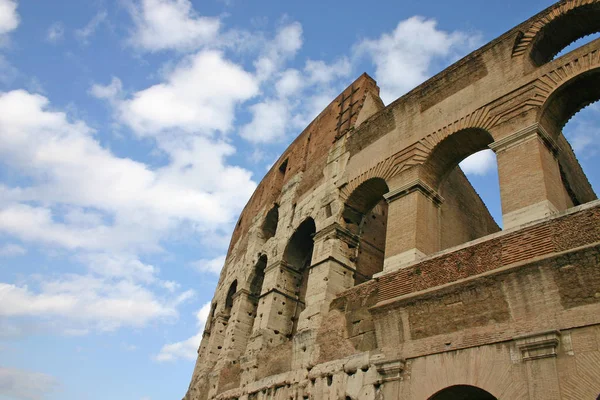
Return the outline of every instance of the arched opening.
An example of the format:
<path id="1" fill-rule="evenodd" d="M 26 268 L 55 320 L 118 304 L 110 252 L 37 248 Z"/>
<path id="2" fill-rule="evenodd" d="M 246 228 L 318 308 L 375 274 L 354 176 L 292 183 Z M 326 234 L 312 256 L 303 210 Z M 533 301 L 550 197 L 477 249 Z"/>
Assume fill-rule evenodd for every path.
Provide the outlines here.
<path id="1" fill-rule="evenodd" d="M 598 144 L 600 137 L 598 130 L 600 119 L 600 107 L 596 101 L 600 100 L 600 68 L 581 74 L 569 80 L 551 94 L 541 110 L 539 118 L 541 123 L 557 143 L 560 172 L 564 188 L 567 207 L 577 206 L 597 199 L 594 187 L 597 191 L 600 187 L 600 178 L 596 172 L 599 168 L 597 155 L 600 151 Z M 588 177 L 584 172 L 588 172 Z"/>
<path id="2" fill-rule="evenodd" d="M 255 266 L 250 279 L 250 293 L 249 300 L 251 303 L 251 310 L 249 314 L 251 320 L 249 323 L 250 328 L 252 331 L 254 325 L 254 321 L 256 317 L 260 297 L 262 290 L 265 275 L 265 271 L 268 261 L 267 256 L 263 254 L 260 256 L 258 261 Z"/>
<path id="3" fill-rule="evenodd" d="M 358 237 L 358 245 L 355 251 L 355 272 L 354 281 L 355 285 L 368 281 L 377 273 L 383 271 L 388 214 L 388 205 L 383 195 L 390 191 L 384 179 L 378 178 L 373 178 L 363 183 L 355 189 L 346 202 L 343 214 L 343 218 L 347 228 Z"/>
<path id="4" fill-rule="evenodd" d="M 594 3 L 592 4 L 582 5 L 564 13 L 548 23 L 537 33 L 532 45 L 530 56 L 535 65 L 540 66 L 550 61 L 565 48 L 579 39 L 600 31 L 600 4 Z"/>
<path id="5" fill-rule="evenodd" d="M 261 293 L 268 259 L 264 254 L 260 256 L 258 261 L 254 268 L 254 269 L 250 285 L 250 294 L 256 298 L 260 297 Z"/>
<path id="6" fill-rule="evenodd" d="M 494 140 L 490 133 L 482 129 L 471 128 L 460 131 L 448 137 L 436 147 L 424 165 L 424 175 L 426 179 L 444 200 L 439 207 L 439 249 L 443 250 L 500 231 L 500 223 L 502 216 L 497 166 L 495 154 L 488 147 Z"/>
<path id="7" fill-rule="evenodd" d="M 292 325 L 291 334 L 294 335 L 297 329 L 298 317 L 305 307 L 306 295 L 308 285 L 309 269 L 312 258 L 314 244 L 313 237 L 316 232 L 316 226 L 313 218 L 308 218 L 299 226 L 290 239 L 286 247 L 283 257 L 284 262 L 296 273 L 292 279 L 295 290 L 296 303 L 294 312 L 292 316 Z"/>
<path id="8" fill-rule="evenodd" d="M 497 398 L 488 392 L 484 390 L 474 386 L 466 385 L 456 385 L 443 389 L 432 396 L 427 400 L 497 400 Z"/>
<path id="9" fill-rule="evenodd" d="M 276 234 L 279 217 L 279 213 L 278 211 L 279 205 L 275 204 L 266 215 L 262 228 L 263 235 L 265 240 L 272 238 Z"/>
<path id="10" fill-rule="evenodd" d="M 237 280 L 234 280 L 230 286 L 226 297 L 225 305 L 225 309 L 224 311 L 228 314 L 230 313 L 233 306 L 233 298 L 237 291 Z"/>

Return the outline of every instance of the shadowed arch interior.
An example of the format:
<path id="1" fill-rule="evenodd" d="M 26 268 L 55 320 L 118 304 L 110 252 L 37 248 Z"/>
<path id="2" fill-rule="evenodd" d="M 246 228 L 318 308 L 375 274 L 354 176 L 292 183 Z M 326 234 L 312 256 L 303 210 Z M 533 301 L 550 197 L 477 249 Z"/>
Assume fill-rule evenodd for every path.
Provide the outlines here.
<path id="1" fill-rule="evenodd" d="M 275 204 L 266 215 L 262 228 L 264 239 L 267 240 L 271 238 L 276 234 L 279 216 L 278 210 L 279 206 Z"/>
<path id="2" fill-rule="evenodd" d="M 373 275 L 383 270 L 388 213 L 388 205 L 383 196 L 390 191 L 387 184 L 382 178 L 372 178 L 358 186 L 346 201 L 343 218 L 347 228 L 358 237 L 358 245 L 355 251 L 355 274 L 354 279 L 355 285 L 371 279 Z"/>
<path id="3" fill-rule="evenodd" d="M 532 44 L 530 56 L 534 64 L 538 66 L 542 65 L 552 60 L 559 52 L 572 43 L 581 38 L 600 31 L 600 3 L 595 3 L 577 7 L 569 11 L 545 25 L 537 34 Z"/>
<path id="4" fill-rule="evenodd" d="M 544 105 L 541 110 L 540 120 L 545 127 L 550 130 L 552 135 L 556 137 L 569 120 L 579 111 L 600 99 L 600 68 L 598 68 L 579 75 L 568 81 L 552 93 Z"/>
<path id="5" fill-rule="evenodd" d="M 308 218 L 299 226 L 290 239 L 286 247 L 283 258 L 287 265 L 297 273 L 290 277 L 293 282 L 295 288 L 296 306 L 292 318 L 293 322 L 292 326 L 291 335 L 295 334 L 299 315 L 305 307 L 305 301 L 307 288 L 308 284 L 309 270 L 312 258 L 314 244 L 313 237 L 316 232 L 316 226 L 313 218 Z"/>
<path id="6" fill-rule="evenodd" d="M 446 388 L 431 396 L 428 400 L 497 400 L 497 398 L 488 392 L 482 389 L 473 386 L 465 385 L 457 385 Z"/>
<path id="7" fill-rule="evenodd" d="M 450 135 L 435 147 L 423 166 L 424 177 L 427 183 L 431 185 L 434 190 L 437 190 L 443 181 L 463 159 L 482 150 L 488 149 L 489 144 L 494 143 L 494 139 L 488 131 L 478 128 L 467 128 Z"/>
<path id="8" fill-rule="evenodd" d="M 225 306 L 225 310 L 230 313 L 232 306 L 233 308 L 233 298 L 235 294 L 237 291 L 237 280 L 234 280 L 230 286 L 226 297 Z"/>

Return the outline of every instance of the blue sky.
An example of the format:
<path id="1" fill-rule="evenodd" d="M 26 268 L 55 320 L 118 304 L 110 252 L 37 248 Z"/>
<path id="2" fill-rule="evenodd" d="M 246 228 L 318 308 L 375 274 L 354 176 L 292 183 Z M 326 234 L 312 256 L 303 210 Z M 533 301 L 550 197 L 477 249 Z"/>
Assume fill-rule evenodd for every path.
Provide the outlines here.
<path id="1" fill-rule="evenodd" d="M 170 400 L 183 397 L 189 383 L 201 333 L 235 219 L 265 172 L 297 134 L 348 84 L 365 71 L 377 80 L 386 104 L 463 56 L 550 5 L 553 1 L 458 1 L 398 2 L 250 1 L 130 0 L 57 1 L 0 0 L 0 399 Z M 597 191 L 600 187 L 598 164 L 600 107 L 592 105 L 576 116 L 564 130 Z M 500 216 L 498 187 L 493 154 L 481 152 L 461 165 L 498 220 Z"/>

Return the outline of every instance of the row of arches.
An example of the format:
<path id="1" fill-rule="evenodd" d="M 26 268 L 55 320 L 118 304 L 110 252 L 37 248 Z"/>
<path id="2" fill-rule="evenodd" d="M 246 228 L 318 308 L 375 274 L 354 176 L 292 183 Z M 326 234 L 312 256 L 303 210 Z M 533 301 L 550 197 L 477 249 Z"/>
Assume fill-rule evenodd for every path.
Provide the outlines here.
<path id="1" fill-rule="evenodd" d="M 500 231 L 504 223 L 499 219 L 503 212 L 486 209 L 489 200 L 479 198 L 482 191 L 461 171 L 459 164 L 469 157 L 482 151 L 489 151 L 489 146 L 497 140 L 495 133 L 481 128 L 467 128 L 453 134 L 438 144 L 420 167 L 420 177 L 443 199 L 437 215 L 437 250 L 441 250 Z M 592 187 L 600 188 L 600 177 L 592 173 L 600 169 L 597 155 L 590 161 L 580 156 L 583 166 L 590 174 L 591 186 L 574 156 L 579 155 L 577 145 L 573 156 L 562 132 L 578 122 L 570 120 L 583 109 L 587 111 L 597 109 L 592 104 L 600 99 L 600 66 L 578 74 L 559 85 L 538 110 L 535 119 L 559 145 L 557 163 L 563 188 L 568 197 L 565 202 L 567 208 L 594 200 L 596 196 Z M 363 183 L 355 189 L 345 201 L 340 222 L 357 240 L 353 249 L 354 284 L 360 284 L 369 280 L 384 268 L 390 226 L 396 226 L 402 222 L 391 218 L 387 196 L 391 189 L 385 179 L 375 177 Z M 569 44 L 600 29 L 599 19 L 593 16 L 600 16 L 600 2 L 594 2 L 585 6 L 577 7 L 545 25 L 528 46 L 530 56 L 536 65 L 547 63 Z M 282 259 L 291 273 L 290 278 L 294 287 L 295 309 L 291 316 L 292 334 L 298 329 L 299 316 L 306 306 L 306 295 L 316 227 L 313 219 L 309 218 L 300 224 L 287 243 Z M 266 255 L 260 255 L 249 280 L 249 296 L 254 308 L 250 314 L 255 318 L 268 262 Z M 267 213 L 262 225 L 263 239 L 268 240 L 276 235 L 279 221 L 279 205 L 275 203 Z M 230 283 L 224 304 L 225 312 L 231 312 L 235 296 L 238 291 L 238 281 Z M 449 228 L 463 218 L 470 229 L 457 230 Z M 597 145 L 594 139 L 600 139 L 600 134 L 593 134 L 592 141 L 583 146 L 586 151 Z M 503 183 L 494 178 L 497 189 L 492 191 L 499 197 Z M 575 19 L 583 23 L 571 25 L 566 23 Z M 457 187 L 464 189 L 461 193 L 455 193 Z M 595 120 L 600 121 L 599 109 Z M 502 208 L 506 204 L 503 197 Z M 495 205 L 502 203 L 496 199 Z"/>

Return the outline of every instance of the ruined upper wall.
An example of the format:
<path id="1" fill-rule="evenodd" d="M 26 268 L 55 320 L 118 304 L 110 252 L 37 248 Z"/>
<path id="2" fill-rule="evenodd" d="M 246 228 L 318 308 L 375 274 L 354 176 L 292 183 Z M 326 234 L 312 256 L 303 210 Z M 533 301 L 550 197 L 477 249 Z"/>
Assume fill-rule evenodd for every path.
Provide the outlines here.
<path id="1" fill-rule="evenodd" d="M 374 80 L 365 73 L 357 79 L 328 105 L 288 147 L 262 180 L 241 214 L 230 242 L 229 253 L 238 241 L 247 232 L 253 217 L 266 208 L 269 208 L 278 201 L 282 190 L 288 181 L 299 173 L 303 173 L 297 195 L 299 197 L 318 185 L 323 178 L 323 173 L 329 152 L 336 138 L 344 135 L 355 126 L 359 114 L 369 94 L 372 98 L 379 99 L 379 88 Z M 285 163 L 287 167 L 284 172 L 280 169 Z"/>

